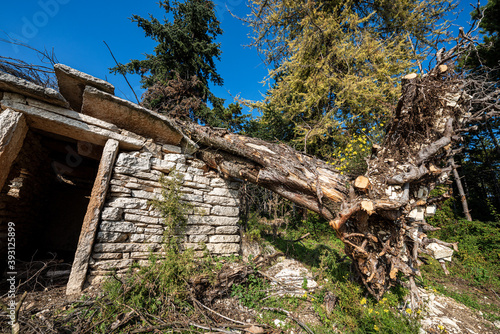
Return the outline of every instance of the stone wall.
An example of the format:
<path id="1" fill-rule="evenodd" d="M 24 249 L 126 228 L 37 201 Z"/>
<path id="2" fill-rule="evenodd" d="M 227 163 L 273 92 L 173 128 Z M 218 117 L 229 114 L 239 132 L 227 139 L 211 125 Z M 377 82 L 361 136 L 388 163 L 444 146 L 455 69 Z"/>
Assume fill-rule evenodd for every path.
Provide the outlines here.
<path id="1" fill-rule="evenodd" d="M 239 184 L 222 178 L 215 171 L 210 171 L 204 163 L 189 155 L 181 154 L 181 149 L 175 146 L 165 145 L 160 159 L 150 153 L 130 152 L 122 152 L 118 155 L 111 181 L 107 200 L 103 210 L 90 262 L 89 281 L 99 280 L 115 267 L 120 272 L 126 271 L 133 262 L 145 263 L 151 251 L 161 254 L 164 228 L 160 214 L 148 202 L 155 198 L 159 198 L 161 187 L 159 180 L 162 174 L 167 177 L 172 177 L 170 173 L 176 171 L 182 178 L 182 199 L 194 206 L 188 217 L 185 233 L 182 237 L 185 247 L 193 248 L 198 255 L 202 255 L 203 243 L 212 254 L 221 255 L 239 254 L 240 248 L 240 238 L 238 222 L 239 206 L 238 194 Z"/>

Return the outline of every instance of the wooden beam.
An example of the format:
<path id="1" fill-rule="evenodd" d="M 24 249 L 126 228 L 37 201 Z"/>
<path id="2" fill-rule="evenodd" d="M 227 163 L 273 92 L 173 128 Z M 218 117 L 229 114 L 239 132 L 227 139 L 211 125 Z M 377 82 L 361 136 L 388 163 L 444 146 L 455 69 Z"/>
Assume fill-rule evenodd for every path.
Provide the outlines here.
<path id="1" fill-rule="evenodd" d="M 86 277 L 89 262 L 100 217 L 100 214 L 104 204 L 112 173 L 113 167 L 119 148 L 119 143 L 115 140 L 111 139 L 106 142 L 103 152 L 98 171 L 93 187 L 90 200 L 82 227 L 75 256 L 66 290 L 67 295 L 81 293 Z"/>
<path id="2" fill-rule="evenodd" d="M 21 150 L 28 128 L 24 115 L 11 109 L 7 109 L 0 114 L 0 190 L 2 189 L 8 177 L 12 164 Z"/>

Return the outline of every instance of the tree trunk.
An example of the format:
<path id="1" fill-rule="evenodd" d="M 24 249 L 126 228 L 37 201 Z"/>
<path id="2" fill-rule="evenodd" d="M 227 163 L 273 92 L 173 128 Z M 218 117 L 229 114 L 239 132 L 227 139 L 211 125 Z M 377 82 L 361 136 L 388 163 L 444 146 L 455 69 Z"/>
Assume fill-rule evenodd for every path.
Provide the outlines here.
<path id="1" fill-rule="evenodd" d="M 409 278 L 412 300 L 416 304 L 419 300 L 414 277 L 420 275 L 417 258 L 420 252 L 428 254 L 426 232 L 436 229 L 426 223 L 424 213 L 428 204 L 443 200 L 447 197 L 429 198 L 429 192 L 439 184 L 446 182 L 453 169 L 453 165 L 446 165 L 458 150 L 455 149 L 469 122 L 489 117 L 488 111 L 497 112 L 490 104 L 485 108 L 481 101 L 498 101 L 498 90 L 494 96 L 489 92 L 488 99 L 476 96 L 476 105 L 467 93 L 467 83 L 441 63 L 428 73 L 420 77 L 416 75 L 405 76 L 401 95 L 383 143 L 373 147 L 372 154 L 367 161 L 368 171 L 354 183 L 354 178 L 345 177 L 327 163 L 282 144 L 271 143 L 187 122 L 179 122 L 179 127 L 202 147 L 197 156 L 225 176 L 254 183 L 271 190 L 295 203 L 319 214 L 327 219 L 345 245 L 345 252 L 352 260 L 358 274 L 370 293 L 378 299 L 394 284 L 401 284 L 401 276 Z M 441 58 L 449 61 L 459 53 L 460 48 L 455 47 Z"/>
<path id="2" fill-rule="evenodd" d="M 461 201 L 463 209 L 464 214 L 466 218 L 468 221 L 472 221 L 472 218 L 469 211 L 468 206 L 467 200 L 462 184 L 461 179 L 458 172 L 453 158 L 450 158 L 449 163 L 452 168 L 453 173 L 457 187 Z"/>

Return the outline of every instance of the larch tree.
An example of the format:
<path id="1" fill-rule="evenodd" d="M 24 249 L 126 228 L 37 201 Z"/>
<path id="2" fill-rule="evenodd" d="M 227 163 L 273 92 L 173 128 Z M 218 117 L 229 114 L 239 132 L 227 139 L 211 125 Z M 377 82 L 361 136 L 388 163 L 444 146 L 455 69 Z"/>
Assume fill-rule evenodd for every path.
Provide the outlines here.
<path id="1" fill-rule="evenodd" d="M 455 6 L 451 0 L 424 0 L 368 1 L 252 0 L 250 6 L 253 14 L 245 21 L 254 29 L 253 43 L 264 56 L 265 62 L 273 68 L 269 75 L 271 86 L 264 101 L 252 104 L 263 111 L 262 123 L 264 127 L 281 122 L 285 126 L 294 128 L 291 142 L 296 148 L 329 160 L 348 144 L 346 138 L 350 135 L 370 135 L 360 129 L 377 127 L 391 115 L 400 92 L 400 77 L 416 66 L 444 36 L 446 23 L 440 24 L 444 14 Z"/>

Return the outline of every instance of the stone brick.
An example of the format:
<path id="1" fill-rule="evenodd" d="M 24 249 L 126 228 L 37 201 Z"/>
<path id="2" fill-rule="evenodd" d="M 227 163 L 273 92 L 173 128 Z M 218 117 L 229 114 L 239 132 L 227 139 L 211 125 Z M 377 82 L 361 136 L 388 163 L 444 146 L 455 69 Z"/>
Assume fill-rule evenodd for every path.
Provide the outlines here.
<path id="1" fill-rule="evenodd" d="M 210 184 L 213 187 L 227 187 L 227 183 L 229 182 L 221 178 L 212 178 Z"/>
<path id="2" fill-rule="evenodd" d="M 147 200 L 145 199 L 133 198 L 114 198 L 108 202 L 108 206 L 113 207 L 128 209 L 148 209 L 150 205 L 149 205 Z"/>
<path id="3" fill-rule="evenodd" d="M 213 226 L 197 225 L 190 225 L 186 227 L 185 232 L 186 234 L 191 235 L 205 235 L 212 234 L 215 232 L 216 228 L 212 227 Z"/>
<path id="4" fill-rule="evenodd" d="M 164 160 L 171 162 L 184 164 L 186 163 L 186 159 L 184 155 L 183 154 L 167 153 L 168 154 L 164 154 Z"/>
<path id="5" fill-rule="evenodd" d="M 217 188 L 217 187 L 208 193 L 208 195 L 217 196 L 221 196 L 235 198 L 238 196 L 238 191 L 226 188 Z"/>
<path id="6" fill-rule="evenodd" d="M 238 253 L 240 250 L 240 244 L 238 243 L 208 243 L 206 246 L 208 250 L 212 253 L 217 254 L 231 254 Z"/>
<path id="7" fill-rule="evenodd" d="M 141 222 L 147 224 L 157 224 L 161 223 L 160 218 L 156 218 L 147 216 L 129 213 L 125 213 L 124 216 L 124 220 L 127 221 L 132 221 Z"/>
<path id="8" fill-rule="evenodd" d="M 176 162 L 168 161 L 155 158 L 151 159 L 151 165 L 152 169 L 160 171 L 164 173 L 168 173 L 173 170 L 174 170 L 176 166 Z"/>
<path id="9" fill-rule="evenodd" d="M 238 235 L 213 235 L 209 237 L 209 242 L 212 243 L 235 243 L 240 241 L 240 236 Z"/>
<path id="10" fill-rule="evenodd" d="M 120 193 L 131 193 L 131 190 L 127 188 L 120 186 L 115 185 L 111 185 L 110 190 L 111 192 Z"/>
<path id="11" fill-rule="evenodd" d="M 190 248 L 194 250 L 203 250 L 203 248 L 200 244 L 196 243 L 184 243 L 180 245 L 181 247 L 181 249 L 186 249 Z"/>
<path id="12" fill-rule="evenodd" d="M 123 209 L 119 208 L 109 207 L 107 207 L 103 209 L 101 217 L 102 220 L 113 221 L 119 220 L 122 219 L 123 211 Z"/>
<path id="13" fill-rule="evenodd" d="M 203 197 L 202 195 L 188 194 L 184 193 L 181 195 L 181 199 L 186 200 L 184 201 L 194 202 L 198 202 L 203 203 Z"/>
<path id="14" fill-rule="evenodd" d="M 152 217 L 157 218 L 162 218 L 161 213 L 151 207 L 151 209 L 150 210 L 130 209 L 126 209 L 122 210 L 126 213 L 129 213 L 139 215 Z M 162 221 L 160 220 L 159 220 L 160 222 Z"/>
<path id="15" fill-rule="evenodd" d="M 112 269 L 117 268 L 117 269 L 130 267 L 132 263 L 132 259 L 123 259 L 121 260 L 109 260 L 99 261 L 92 265 L 90 266 L 94 269 L 101 270 Z"/>
<path id="16" fill-rule="evenodd" d="M 232 226 L 237 224 L 240 218 L 236 217 L 224 217 L 208 216 L 188 215 L 187 225 L 203 225 L 226 226 Z"/>
<path id="17" fill-rule="evenodd" d="M 208 185 L 211 183 L 211 179 L 201 175 L 195 175 L 193 178 L 193 182 L 197 184 L 201 184 Z"/>
<path id="18" fill-rule="evenodd" d="M 204 202 L 208 204 L 223 206 L 235 206 L 239 205 L 237 200 L 233 198 L 216 196 L 205 195 L 204 198 Z"/>
<path id="19" fill-rule="evenodd" d="M 127 240 L 128 238 L 128 234 L 116 232 L 98 232 L 97 236 L 97 240 L 100 242 L 122 242 Z"/>
<path id="20" fill-rule="evenodd" d="M 147 227 L 145 228 L 144 229 L 144 233 L 147 234 L 163 235 L 164 231 L 164 229 L 162 228 L 153 228 Z"/>
<path id="21" fill-rule="evenodd" d="M 149 252 L 150 250 L 154 251 L 161 248 L 161 246 L 155 243 L 151 244 L 143 243 L 144 244 L 130 243 L 97 243 L 94 247 L 94 252 L 106 253 L 108 252 L 112 253 L 113 252 Z"/>
<path id="22" fill-rule="evenodd" d="M 209 237 L 206 235 L 192 235 L 190 236 L 189 237 L 189 242 L 194 243 L 203 242 L 207 242 L 209 241 Z"/>
<path id="23" fill-rule="evenodd" d="M 122 253 L 93 253 L 92 256 L 93 259 L 98 260 L 117 259 L 121 259 L 122 257 Z"/>
<path id="24" fill-rule="evenodd" d="M 117 158 L 115 165 L 118 166 L 123 167 L 127 167 L 133 169 L 137 171 L 149 171 L 151 167 L 150 160 L 149 158 L 141 157 L 136 157 L 132 155 L 125 153 L 120 153 Z"/>
<path id="25" fill-rule="evenodd" d="M 100 231 L 119 232 L 128 233 L 132 233 L 136 232 L 136 227 L 133 223 L 124 221 L 102 221 L 100 225 Z"/>
<path id="26" fill-rule="evenodd" d="M 235 217 L 239 216 L 239 209 L 236 207 L 231 207 L 217 206 L 213 206 L 211 210 L 211 215 L 223 216 L 230 217 Z"/>
<path id="27" fill-rule="evenodd" d="M 215 228 L 215 234 L 237 234 L 239 230 L 239 227 L 237 226 L 220 226 Z"/>
<path id="28" fill-rule="evenodd" d="M 156 181 L 160 180 L 161 172 L 154 170 L 149 170 L 149 172 L 138 171 L 137 169 L 126 167 L 119 167 L 119 166 L 114 168 L 114 172 L 116 173 L 128 175 L 136 177 L 138 179 L 142 179 Z"/>
<path id="29" fill-rule="evenodd" d="M 183 186 L 195 189 L 208 189 L 208 185 L 203 183 L 197 183 L 196 181 L 190 182 L 192 181 L 185 181 L 184 183 L 183 181 Z M 194 176 L 193 180 L 195 178 Z"/>
<path id="30" fill-rule="evenodd" d="M 132 190 L 132 196 L 135 198 L 140 198 L 144 199 L 151 200 L 157 199 L 157 194 L 151 192 L 140 190 Z"/>
<path id="31" fill-rule="evenodd" d="M 181 148 L 181 147 L 176 146 L 172 145 L 166 144 L 162 146 L 162 151 L 165 153 L 173 153 L 178 154 L 182 153 Z"/>
<path id="32" fill-rule="evenodd" d="M 197 168 L 191 167 L 187 167 L 187 173 L 194 175 L 203 175 L 205 173 L 204 170 Z"/>

